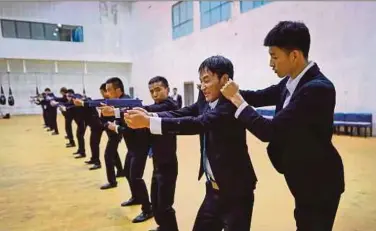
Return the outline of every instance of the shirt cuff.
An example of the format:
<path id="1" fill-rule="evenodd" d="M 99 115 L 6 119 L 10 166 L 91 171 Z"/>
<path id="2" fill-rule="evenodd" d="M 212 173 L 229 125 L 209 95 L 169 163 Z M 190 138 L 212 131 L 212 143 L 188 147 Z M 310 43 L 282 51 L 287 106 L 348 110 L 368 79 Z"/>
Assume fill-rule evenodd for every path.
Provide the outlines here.
<path id="1" fill-rule="evenodd" d="M 153 134 L 158 135 L 162 135 L 162 119 L 158 117 L 149 117 L 150 119 L 150 132 Z"/>
<path id="2" fill-rule="evenodd" d="M 159 117 L 157 113 L 150 113 L 148 114 L 152 117 Z"/>
<path id="3" fill-rule="evenodd" d="M 245 100 L 238 108 L 235 113 L 235 118 L 237 119 L 241 113 L 244 109 L 245 108 L 249 105 L 248 104 Z"/>
<path id="4" fill-rule="evenodd" d="M 121 115 L 120 110 L 119 108 L 115 108 L 114 111 L 115 114 L 115 118 L 121 118 L 120 113 Z"/>
<path id="5" fill-rule="evenodd" d="M 101 110 L 97 108 L 96 107 L 98 115 L 100 118 L 102 117 L 101 112 Z"/>
<path id="6" fill-rule="evenodd" d="M 116 133 L 120 133 L 118 131 L 119 125 L 116 125 L 115 128 Z"/>

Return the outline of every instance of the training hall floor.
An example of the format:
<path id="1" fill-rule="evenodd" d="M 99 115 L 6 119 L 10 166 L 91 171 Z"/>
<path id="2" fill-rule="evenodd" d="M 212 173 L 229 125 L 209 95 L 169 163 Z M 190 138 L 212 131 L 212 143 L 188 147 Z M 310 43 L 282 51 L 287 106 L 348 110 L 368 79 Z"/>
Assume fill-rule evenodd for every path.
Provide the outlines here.
<path id="1" fill-rule="evenodd" d="M 120 203 L 129 198 L 130 194 L 128 184 L 124 178 L 118 179 L 119 183 L 117 188 L 103 191 L 99 189 L 100 185 L 106 182 L 103 151 L 108 137 L 104 134 L 102 138 L 101 149 L 102 170 L 89 171 L 83 159 L 74 159 L 72 153 L 77 149 L 65 148 L 63 116 L 59 115 L 58 120 L 60 136 L 52 136 L 42 128 L 42 116 L 15 116 L 8 120 L 0 119 L 0 231 L 145 231 L 156 226 L 153 220 L 138 224 L 132 224 L 131 220 L 141 211 L 139 206 L 128 208 L 120 207 Z M 334 230 L 341 231 L 376 231 L 376 138 L 334 136 L 334 143 L 343 157 L 346 179 L 346 191 L 342 198 Z M 282 176 L 274 170 L 266 154 L 266 146 L 249 133 L 248 144 L 254 166 L 259 180 L 255 194 L 255 204 L 252 223 L 252 231 L 293 231 L 295 227 L 293 216 L 294 203 Z M 178 140 L 179 173 L 176 192 L 175 205 L 180 231 L 191 231 L 196 213 L 204 196 L 204 181 L 197 182 L 199 159 L 199 143 L 198 136 L 181 136 Z M 149 188 L 152 170 L 151 159 L 148 160 L 144 178 Z M 89 138 L 90 130 L 86 131 L 86 146 L 88 157 L 90 156 Z M 119 149 L 123 162 L 125 157 L 125 146 L 123 142 Z"/>

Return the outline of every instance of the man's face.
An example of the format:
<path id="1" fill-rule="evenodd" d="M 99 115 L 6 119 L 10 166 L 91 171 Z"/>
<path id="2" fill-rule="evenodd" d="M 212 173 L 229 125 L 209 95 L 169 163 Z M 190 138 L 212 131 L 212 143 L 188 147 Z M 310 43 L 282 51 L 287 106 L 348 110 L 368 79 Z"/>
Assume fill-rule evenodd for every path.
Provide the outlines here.
<path id="1" fill-rule="evenodd" d="M 61 91 L 60 94 L 64 97 L 65 96 L 65 92 Z"/>
<path id="2" fill-rule="evenodd" d="M 270 48 L 269 46 L 270 62 L 270 66 L 277 75 L 278 77 L 282 78 L 286 76 L 290 75 L 291 71 L 293 68 L 295 64 L 294 52 L 290 52 L 288 53 L 284 50 L 280 48 L 275 46 L 271 46 Z"/>
<path id="3" fill-rule="evenodd" d="M 121 92 L 120 88 L 116 88 L 116 90 L 112 83 L 108 83 L 107 85 L 106 83 L 106 90 L 108 98 L 111 99 L 119 98 L 121 96 Z"/>
<path id="4" fill-rule="evenodd" d="M 103 98 L 106 99 L 108 98 L 108 94 L 107 93 L 105 90 L 100 90 L 100 92 Z"/>
<path id="5" fill-rule="evenodd" d="M 177 89 L 174 88 L 173 90 L 173 94 L 176 95 L 177 93 Z"/>
<path id="6" fill-rule="evenodd" d="M 223 75 L 221 79 L 219 79 L 218 75 L 211 72 L 210 70 L 204 69 L 200 74 L 201 89 L 204 95 L 207 102 L 212 102 L 218 99 L 221 93 L 220 90 L 225 84 L 228 80 L 229 78 L 227 74 Z"/>
<path id="7" fill-rule="evenodd" d="M 168 98 L 168 94 L 169 90 L 168 88 L 164 86 L 162 82 L 156 82 L 151 84 L 150 83 L 149 88 L 150 94 L 153 99 L 155 103 L 158 103 Z"/>

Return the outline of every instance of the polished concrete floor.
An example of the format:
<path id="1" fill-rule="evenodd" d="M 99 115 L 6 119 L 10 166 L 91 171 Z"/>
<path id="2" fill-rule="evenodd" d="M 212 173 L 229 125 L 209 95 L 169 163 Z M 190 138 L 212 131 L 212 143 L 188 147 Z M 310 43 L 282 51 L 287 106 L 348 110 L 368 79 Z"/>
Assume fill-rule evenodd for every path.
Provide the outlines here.
<path id="1" fill-rule="evenodd" d="M 140 207 L 122 208 L 119 204 L 130 197 L 128 184 L 124 178 L 119 180 L 118 188 L 104 191 L 99 190 L 100 185 L 106 182 L 105 169 L 89 171 L 83 159 L 74 159 L 72 154 L 76 149 L 65 149 L 63 118 L 59 115 L 60 136 L 52 136 L 42 128 L 41 116 L 20 116 L 5 120 L 0 119 L 0 231 L 144 231 L 155 226 L 153 219 L 141 224 L 132 224 L 131 220 L 140 212 Z M 376 139 L 336 136 L 333 141 L 343 157 L 346 177 L 346 192 L 342 198 L 334 230 L 341 231 L 376 231 Z M 255 204 L 251 230 L 262 231 L 290 231 L 295 230 L 293 215 L 294 203 L 282 176 L 273 169 L 266 154 L 266 144 L 260 142 L 249 134 L 248 143 L 251 156 L 259 180 L 255 194 Z M 186 136 L 178 138 L 179 173 L 176 194 L 175 205 L 180 231 L 191 231 L 196 214 L 204 195 L 204 181 L 197 182 L 199 159 L 199 142 L 197 136 Z M 150 158 L 147 163 L 144 178 L 148 186 L 150 186 L 152 167 Z M 119 149 L 123 162 L 125 157 L 125 146 L 123 142 Z M 101 142 L 102 154 L 107 138 L 105 134 Z M 86 134 L 86 149 L 90 150 L 88 141 L 90 130 Z"/>

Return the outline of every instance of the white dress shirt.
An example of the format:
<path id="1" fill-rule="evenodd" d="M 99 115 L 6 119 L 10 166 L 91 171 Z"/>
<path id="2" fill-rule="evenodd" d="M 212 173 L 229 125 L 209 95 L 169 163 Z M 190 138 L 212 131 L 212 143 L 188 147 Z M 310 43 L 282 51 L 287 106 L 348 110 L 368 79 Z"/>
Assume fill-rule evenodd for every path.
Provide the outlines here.
<path id="1" fill-rule="evenodd" d="M 286 98 L 284 102 L 283 108 L 284 108 L 289 104 L 291 97 L 293 94 L 299 82 L 304 75 L 315 63 L 313 62 L 309 62 L 308 64 L 298 76 L 294 79 L 293 80 L 290 76 L 286 84 L 286 87 L 288 91 Z M 239 107 L 235 113 L 235 118 L 238 118 L 240 114 L 244 109 L 244 108 L 248 106 L 248 103 L 244 101 Z"/>
<path id="2" fill-rule="evenodd" d="M 162 118 L 156 117 L 150 117 L 150 132 L 155 135 L 162 135 L 162 127 L 161 122 Z M 203 159 L 203 160 L 207 173 L 213 181 L 214 180 L 215 180 L 213 173 L 211 169 L 209 161 L 207 157 Z M 209 103 L 209 107 L 213 110 L 216 106 L 218 103 L 218 99 L 214 101 Z M 157 114 L 153 114 L 154 116 Z"/>

